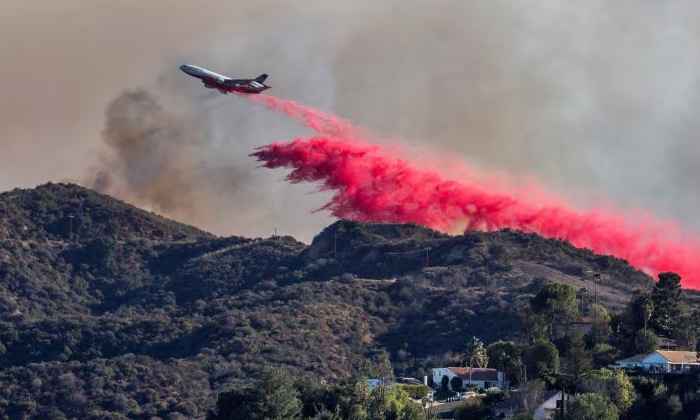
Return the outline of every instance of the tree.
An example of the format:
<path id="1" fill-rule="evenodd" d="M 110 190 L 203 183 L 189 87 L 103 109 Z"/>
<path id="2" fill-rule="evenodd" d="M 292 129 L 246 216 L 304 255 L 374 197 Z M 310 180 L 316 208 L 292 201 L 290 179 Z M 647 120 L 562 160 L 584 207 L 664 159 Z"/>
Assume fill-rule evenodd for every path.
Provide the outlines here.
<path id="1" fill-rule="evenodd" d="M 574 288 L 570 285 L 557 283 L 544 283 L 540 287 L 535 296 L 531 298 L 530 303 L 534 314 L 540 316 L 544 321 L 548 329 L 550 340 L 556 340 L 561 326 L 568 324 L 578 313 L 578 305 Z"/>
<path id="2" fill-rule="evenodd" d="M 480 368 L 487 367 L 489 359 L 485 348 L 482 341 L 478 337 L 473 336 L 467 345 L 463 359 L 468 360 L 468 365 L 470 369 L 470 376 L 469 383 L 471 386 L 471 379 L 472 373 L 471 371 L 474 365 L 476 365 Z"/>
<path id="3" fill-rule="evenodd" d="M 564 365 L 564 371 L 570 381 L 569 386 L 574 393 L 577 393 L 583 376 L 592 368 L 592 359 L 590 354 L 586 351 L 584 339 L 581 335 L 575 335 L 571 341 L 567 350 L 563 365 Z"/>
<path id="4" fill-rule="evenodd" d="M 479 399 L 470 399 L 461 403 L 455 408 L 454 417 L 455 420 L 489 420 L 494 419 L 494 413 L 492 408 L 484 405 Z"/>
<path id="5" fill-rule="evenodd" d="M 252 387 L 228 390 L 219 394 L 215 408 L 207 413 L 206 420 L 232 420 L 263 419 L 262 413 L 263 409 L 262 404 L 262 397 L 258 391 Z"/>
<path id="6" fill-rule="evenodd" d="M 360 359 L 361 365 L 359 369 L 362 375 L 368 378 L 375 378 L 387 381 L 394 377 L 393 369 L 389 354 L 386 350 L 382 349 L 377 351 L 369 357 Z"/>
<path id="7" fill-rule="evenodd" d="M 654 351 L 659 348 L 660 341 L 659 337 L 650 330 L 646 331 L 642 330 L 639 330 L 636 335 L 634 339 L 634 343 L 635 349 L 637 353 L 649 353 Z"/>
<path id="8" fill-rule="evenodd" d="M 681 417 L 683 406 L 678 395 L 674 393 L 669 392 L 668 387 L 654 379 L 641 377 L 637 380 L 635 384 L 640 397 L 632 406 L 625 418 L 632 420 L 661 419 L 679 420 L 686 417 Z"/>
<path id="9" fill-rule="evenodd" d="M 505 400 L 510 396 L 508 392 L 502 389 L 496 387 L 487 389 L 486 394 L 482 401 L 486 405 L 494 406 L 499 403 Z"/>
<path id="10" fill-rule="evenodd" d="M 468 343 L 465 352 L 464 358 L 468 361 L 469 366 L 476 365 L 480 368 L 485 368 L 488 364 L 489 358 L 483 343 L 479 338 L 473 336 Z"/>
<path id="11" fill-rule="evenodd" d="M 619 420 L 619 415 L 617 407 L 600 394 L 592 393 L 581 394 L 568 405 L 568 409 L 565 416 L 566 420 Z"/>
<path id="12" fill-rule="evenodd" d="M 635 390 L 628 376 L 623 370 L 619 369 L 612 370 L 608 369 L 600 369 L 600 376 L 608 380 L 608 397 L 618 408 L 621 412 L 625 412 L 630 408 L 636 397 Z"/>
<path id="13" fill-rule="evenodd" d="M 615 331 L 615 343 L 617 347 L 621 349 L 623 354 L 639 353 L 635 341 L 640 331 L 644 332 L 649 331 L 649 322 L 654 310 L 654 303 L 650 292 L 642 290 L 636 291 L 627 305 L 623 313 L 617 320 L 618 322 Z"/>
<path id="14" fill-rule="evenodd" d="M 541 380 L 532 380 L 522 383 L 520 391 L 517 395 L 517 406 L 524 411 L 530 413 L 540 404 L 545 390 L 545 383 Z"/>
<path id="15" fill-rule="evenodd" d="M 676 341 L 680 349 L 684 349 L 692 351 L 694 350 L 698 350 L 698 339 L 700 335 L 700 310 L 697 309 L 691 312 L 687 312 L 683 314 L 672 335 L 672 336 Z"/>
<path id="16" fill-rule="evenodd" d="M 489 345 L 486 350 L 490 366 L 504 372 L 509 381 L 513 384 L 517 383 L 522 363 L 522 349 L 513 342 L 511 341 L 498 341 Z"/>
<path id="17" fill-rule="evenodd" d="M 266 407 L 265 414 L 265 418 L 272 420 L 278 420 L 293 419 L 297 417 L 300 412 L 301 407 L 298 392 L 294 386 L 294 380 L 290 373 L 284 368 L 277 366 L 267 366 L 263 368 L 262 375 L 260 382 L 260 389 L 263 393 L 263 402 Z"/>
<path id="18" fill-rule="evenodd" d="M 521 316 L 525 333 L 529 344 L 533 344 L 541 340 L 547 339 L 550 337 L 549 332 L 550 324 L 542 315 L 536 314 L 530 309 L 523 312 Z"/>
<path id="19" fill-rule="evenodd" d="M 365 420 L 369 418 L 368 409 L 370 402 L 369 391 L 365 380 L 349 381 L 344 381 L 334 386 L 322 385 L 318 383 L 318 379 L 310 379 L 297 382 L 303 402 L 302 418 L 310 418 L 316 420 Z"/>
<path id="20" fill-rule="evenodd" d="M 626 340 L 633 341 L 635 335 L 638 330 L 646 330 L 650 319 L 654 310 L 654 303 L 650 292 L 643 290 L 636 290 L 630 301 L 627 305 L 621 319 L 621 332 Z"/>
<path id="21" fill-rule="evenodd" d="M 610 326 L 611 318 L 606 308 L 599 304 L 595 303 L 591 305 L 590 312 L 590 316 L 592 323 L 592 328 L 590 334 L 590 336 L 594 344 L 607 342 L 612 331 Z"/>
<path id="22" fill-rule="evenodd" d="M 559 368 L 559 352 L 551 341 L 543 340 L 529 347 L 525 351 L 523 360 L 527 370 L 527 378 L 532 379 L 539 378 L 550 384 L 554 382 L 556 373 Z"/>
<path id="23" fill-rule="evenodd" d="M 452 389 L 452 390 L 456 391 L 462 388 L 463 386 L 463 380 L 458 376 L 454 376 L 450 381 L 450 385 Z"/>
<path id="24" fill-rule="evenodd" d="M 637 290 L 630 300 L 621 316 L 617 318 L 615 329 L 615 345 L 622 350 L 622 353 L 629 355 L 639 353 L 645 353 L 648 349 L 648 345 L 644 345 L 638 346 L 636 342 L 639 336 L 647 336 L 646 332 L 651 331 L 651 324 L 650 319 L 654 311 L 654 302 L 651 296 L 651 293 L 645 290 Z M 640 351 L 641 347 L 645 351 Z"/>
<path id="25" fill-rule="evenodd" d="M 593 361 L 594 366 L 606 366 L 614 364 L 619 357 L 620 351 L 616 348 L 609 344 L 605 343 L 599 343 L 594 346 L 591 350 Z"/>
<path id="26" fill-rule="evenodd" d="M 437 418 L 437 407 L 433 405 L 433 401 L 429 401 L 428 398 L 423 398 L 422 401 L 422 406 L 424 413 L 424 420 L 436 420 Z"/>
<path id="27" fill-rule="evenodd" d="M 381 380 L 380 384 L 372 394 L 372 400 L 369 409 L 370 418 L 378 418 L 381 416 L 388 397 L 386 384 L 393 376 L 393 369 L 388 352 L 382 349 L 372 355 L 370 358 L 364 359 L 365 363 L 360 369 L 363 375 L 370 378 L 376 378 Z"/>
<path id="28" fill-rule="evenodd" d="M 294 386 L 293 378 L 284 368 L 276 366 L 263 367 L 261 378 L 257 380 L 254 386 L 227 391 L 219 394 L 215 409 L 207 413 L 207 420 L 236 420 L 240 419 L 261 420 L 265 419 L 274 420 L 290 420 L 298 418 L 301 412 L 301 404 L 298 393 Z"/>
<path id="29" fill-rule="evenodd" d="M 376 413 L 369 416 L 373 419 L 382 420 L 384 419 L 389 420 L 393 419 L 398 420 L 404 420 L 406 414 L 411 418 L 415 418 L 415 416 L 423 414 L 421 408 L 412 403 L 407 392 L 399 387 L 393 386 L 387 386 L 386 393 L 382 398 L 376 390 L 370 395 L 370 407 L 377 405 L 377 410 L 370 408 L 370 413 Z"/>
<path id="30" fill-rule="evenodd" d="M 652 324 L 657 333 L 670 337 L 672 332 L 678 323 L 679 319 L 682 314 L 682 292 L 680 284 L 681 280 L 680 275 L 670 272 L 659 273 L 657 283 L 655 284 L 651 295 L 654 306 L 651 321 Z"/>
<path id="31" fill-rule="evenodd" d="M 449 384 L 450 380 L 448 376 L 447 375 L 443 375 L 443 376 L 441 379 L 441 390 L 448 390 L 449 388 Z"/>
<path id="32" fill-rule="evenodd" d="M 626 373 L 621 369 L 613 369 L 602 368 L 598 371 L 593 372 L 582 382 L 582 391 L 588 393 L 595 393 L 603 395 L 617 407 L 620 413 L 626 412 L 632 405 L 636 397 L 636 393 L 635 389 Z"/>
<path id="33" fill-rule="evenodd" d="M 409 401 L 408 403 L 404 405 L 400 416 L 400 420 L 425 420 L 426 414 L 422 407 Z"/>

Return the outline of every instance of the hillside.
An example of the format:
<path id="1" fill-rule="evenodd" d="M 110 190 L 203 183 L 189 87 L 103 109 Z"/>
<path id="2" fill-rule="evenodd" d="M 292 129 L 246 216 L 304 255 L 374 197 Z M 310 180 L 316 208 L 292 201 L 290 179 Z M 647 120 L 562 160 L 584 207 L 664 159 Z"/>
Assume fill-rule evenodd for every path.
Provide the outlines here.
<path id="1" fill-rule="evenodd" d="M 498 339 L 523 340 L 520 316 L 536 286 L 543 281 L 561 282 L 588 289 L 608 308 L 619 311 L 636 289 L 652 287 L 652 279 L 621 260 L 575 248 L 566 243 L 519 232 L 504 231 L 447 236 L 416 225 L 373 224 L 339 221 L 325 228 L 308 246 L 290 237 L 254 238 L 232 237 L 222 238 L 141 210 L 117 200 L 73 185 L 47 184 L 31 190 L 15 190 L 0 195 L 0 414 L 6 418 L 63 418 L 191 418 L 202 414 L 214 402 L 217 392 L 242 381 L 263 364 L 284 363 L 299 371 L 321 375 L 333 381 L 358 371 L 364 355 L 383 347 L 389 350 L 399 373 L 423 376 L 420 366 L 429 367 L 463 348 L 465 341 L 474 334 L 487 343 Z M 591 284 L 593 271 L 601 274 L 598 285 Z"/>

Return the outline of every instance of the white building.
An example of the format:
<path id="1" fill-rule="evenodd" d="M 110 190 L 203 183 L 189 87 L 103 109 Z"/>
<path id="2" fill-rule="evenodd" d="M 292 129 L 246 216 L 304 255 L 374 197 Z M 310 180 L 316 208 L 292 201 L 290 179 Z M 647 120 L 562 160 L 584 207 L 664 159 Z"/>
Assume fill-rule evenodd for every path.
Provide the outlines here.
<path id="1" fill-rule="evenodd" d="M 495 369 L 487 368 L 473 368 L 451 367 L 437 368 L 432 369 L 432 373 L 433 381 L 436 387 L 441 386 L 443 376 L 447 376 L 450 383 L 454 377 L 460 377 L 464 387 L 472 386 L 476 386 L 481 389 L 486 389 L 496 387 L 503 389 L 507 389 L 509 382 L 505 380 L 504 372 L 500 372 Z M 447 387 L 452 390 L 451 384 Z"/>
<path id="2" fill-rule="evenodd" d="M 564 394 L 560 391 L 549 391 L 544 395 L 545 401 L 536 408 L 533 414 L 533 418 L 537 420 L 548 420 L 556 418 L 556 414 L 558 410 L 561 410 L 562 399 L 562 395 L 565 395 L 567 404 L 572 401 L 572 397 L 568 394 Z"/>
<path id="3" fill-rule="evenodd" d="M 640 369 L 649 372 L 663 372 L 682 373 L 697 369 L 700 369 L 700 360 L 696 351 L 672 351 L 658 350 L 649 354 L 639 354 L 629 358 L 616 361 L 616 365 L 625 369 Z"/>

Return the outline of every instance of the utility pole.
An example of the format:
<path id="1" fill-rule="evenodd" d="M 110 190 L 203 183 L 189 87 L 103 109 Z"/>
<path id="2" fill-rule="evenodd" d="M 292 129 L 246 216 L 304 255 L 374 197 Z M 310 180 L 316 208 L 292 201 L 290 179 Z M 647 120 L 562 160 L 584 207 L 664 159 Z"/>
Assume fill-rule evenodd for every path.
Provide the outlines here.
<path id="1" fill-rule="evenodd" d="M 334 259 L 338 260 L 337 259 L 337 243 L 338 235 L 339 234 L 335 233 L 334 238 Z"/>
<path id="2" fill-rule="evenodd" d="M 565 410 L 564 412 L 565 406 L 564 408 L 565 402 L 565 389 L 562 385 L 561 397 L 560 414 L 560 419 L 563 420 L 564 420 L 564 416 Z"/>
<path id="3" fill-rule="evenodd" d="M 273 237 L 277 237 L 277 229 L 275 226 L 274 230 Z"/>
<path id="4" fill-rule="evenodd" d="M 426 248 L 426 268 L 429 264 L 429 248 Z"/>

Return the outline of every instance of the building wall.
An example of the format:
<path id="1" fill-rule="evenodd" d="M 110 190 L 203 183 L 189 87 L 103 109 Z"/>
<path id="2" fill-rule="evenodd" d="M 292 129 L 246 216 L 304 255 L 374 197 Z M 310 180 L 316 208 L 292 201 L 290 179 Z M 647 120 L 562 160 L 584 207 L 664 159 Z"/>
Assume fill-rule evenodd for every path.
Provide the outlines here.
<path id="1" fill-rule="evenodd" d="M 544 402 L 534 411 L 533 416 L 536 420 L 544 420 L 553 418 L 555 416 L 557 407 L 556 406 L 557 400 L 562 400 L 562 394 L 563 393 L 559 392 L 548 399 Z"/>
<path id="2" fill-rule="evenodd" d="M 655 367 L 660 370 L 664 371 L 668 371 L 668 365 L 669 361 L 665 358 L 659 354 L 655 352 L 644 358 L 641 363 L 644 370 L 649 370 Z"/>
<path id="3" fill-rule="evenodd" d="M 479 388 L 480 389 L 485 389 L 485 382 L 483 381 L 472 380 L 471 383 L 472 386 L 475 386 Z M 469 380 L 467 379 L 463 379 L 463 387 L 465 387 L 469 386 Z"/>
<path id="4" fill-rule="evenodd" d="M 433 376 L 433 381 L 437 390 L 441 385 L 442 377 L 446 375 L 450 380 L 454 377 L 456 376 L 452 371 L 447 368 L 434 368 L 433 370 L 432 368 Z"/>
<path id="5" fill-rule="evenodd" d="M 450 369 L 446 368 L 435 368 L 432 370 L 433 374 L 433 381 L 437 390 L 441 385 L 442 378 L 445 374 L 449 379 L 451 381 L 453 377 L 457 376 Z M 472 380 L 471 384 L 480 388 L 481 389 L 485 389 L 485 382 L 478 380 Z M 469 379 L 463 379 L 463 383 L 465 387 L 469 385 Z M 451 385 L 448 384 L 448 388 L 452 391 Z M 502 379 L 499 373 L 499 379 L 503 380 Z"/>
<path id="6" fill-rule="evenodd" d="M 637 366 L 635 363 L 620 362 L 616 362 L 616 365 L 621 368 L 626 369 L 631 369 Z"/>

